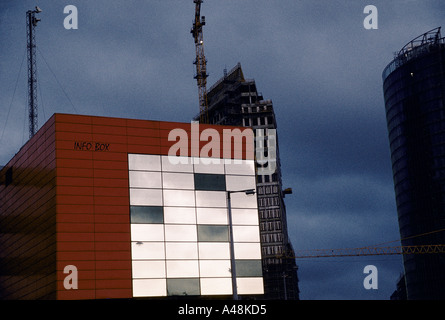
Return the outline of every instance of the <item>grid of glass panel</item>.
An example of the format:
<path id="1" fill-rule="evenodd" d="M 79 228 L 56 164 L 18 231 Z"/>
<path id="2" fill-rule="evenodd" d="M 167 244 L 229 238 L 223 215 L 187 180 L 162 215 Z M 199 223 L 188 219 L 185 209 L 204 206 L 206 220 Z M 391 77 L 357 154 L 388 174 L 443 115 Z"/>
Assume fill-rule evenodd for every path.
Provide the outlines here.
<path id="1" fill-rule="evenodd" d="M 129 154 L 130 211 L 133 285 L 133 297 L 192 295 L 231 295 L 232 291 L 227 196 L 227 190 L 233 191 L 256 188 L 254 160 L 207 159 L 180 157 L 175 157 L 173 163 L 168 156 Z M 231 199 L 235 258 L 236 262 L 238 294 L 263 294 L 263 285 L 258 213 L 256 195 L 247 195 L 243 193 L 231 193 Z"/>

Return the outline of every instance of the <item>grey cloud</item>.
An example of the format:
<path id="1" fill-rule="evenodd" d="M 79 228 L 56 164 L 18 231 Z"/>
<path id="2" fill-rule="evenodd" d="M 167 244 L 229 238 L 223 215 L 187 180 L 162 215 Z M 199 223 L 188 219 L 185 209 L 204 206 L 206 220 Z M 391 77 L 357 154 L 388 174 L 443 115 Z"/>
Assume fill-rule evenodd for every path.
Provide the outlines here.
<path id="1" fill-rule="evenodd" d="M 368 1 L 292 0 L 275 1 L 257 0 L 206 0 L 201 11 L 208 21 L 204 29 L 205 53 L 208 60 L 209 86 L 223 75 L 223 68 L 231 69 L 237 62 L 241 62 L 246 77 L 255 78 L 258 88 L 266 99 L 273 99 L 277 120 L 284 185 L 293 187 L 294 193 L 286 197 L 290 237 L 295 248 L 307 249 L 348 247 L 360 244 L 374 244 L 399 238 L 390 164 L 381 79 L 381 73 L 396 51 L 413 38 L 426 31 L 443 24 L 444 3 L 439 0 L 411 1 L 372 1 L 379 11 L 379 30 L 363 29 L 364 9 Z M 79 30 L 63 29 L 63 1 L 48 0 L 38 5 L 43 9 L 37 35 L 38 46 L 57 77 L 57 81 L 40 57 L 38 61 L 39 80 L 46 119 L 54 112 L 74 112 L 60 85 L 69 96 L 79 113 L 112 116 L 188 122 L 198 111 L 198 95 L 194 71 L 195 50 L 190 31 L 195 13 L 192 0 L 149 1 L 79 0 L 69 2 L 79 9 Z M 400 258 L 375 257 L 354 262 L 330 262 L 326 260 L 307 260 L 299 262 L 300 268 L 301 294 L 303 299 L 388 299 L 401 269 Z M 24 19 L 26 10 L 35 7 L 34 1 L 0 1 L 0 116 L 3 120 L 8 111 L 26 42 Z M 26 59 L 1 145 L 0 165 L 9 160 L 26 140 Z M 375 292 L 366 291 L 361 286 L 363 265 L 368 260 L 380 264 L 381 288 Z"/>

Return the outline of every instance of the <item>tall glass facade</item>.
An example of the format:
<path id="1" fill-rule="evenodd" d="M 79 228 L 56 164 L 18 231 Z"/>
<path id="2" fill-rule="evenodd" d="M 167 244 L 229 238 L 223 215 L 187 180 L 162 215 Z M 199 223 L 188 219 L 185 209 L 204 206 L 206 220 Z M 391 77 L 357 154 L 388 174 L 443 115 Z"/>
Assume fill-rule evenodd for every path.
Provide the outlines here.
<path id="1" fill-rule="evenodd" d="M 440 27 L 424 34 L 408 43 L 385 69 L 383 73 L 383 85 L 395 191 L 400 233 L 403 245 L 445 244 L 445 231 L 437 231 L 445 229 L 445 41 L 440 35 Z M 407 299 L 445 299 L 445 256 L 441 254 L 429 255 L 404 255 L 404 264 L 407 294 Z"/>
<path id="2" fill-rule="evenodd" d="M 228 295 L 232 295 L 232 283 L 227 196 L 227 191 L 236 191 L 250 189 L 256 190 L 254 160 L 212 159 L 211 164 L 201 158 L 183 157 L 183 163 L 172 165 L 169 160 L 169 156 L 129 154 L 129 169 L 133 297 L 140 297 Z M 238 295 L 255 295 L 264 293 L 258 212 L 256 196 L 243 193 L 232 193 L 231 201 L 235 265 Z"/>

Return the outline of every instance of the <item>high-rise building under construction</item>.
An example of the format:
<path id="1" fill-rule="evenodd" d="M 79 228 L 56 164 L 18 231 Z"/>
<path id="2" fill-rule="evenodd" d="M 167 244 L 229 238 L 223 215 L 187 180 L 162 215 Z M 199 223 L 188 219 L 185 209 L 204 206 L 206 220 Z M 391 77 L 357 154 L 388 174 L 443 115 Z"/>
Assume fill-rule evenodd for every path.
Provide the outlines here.
<path id="1" fill-rule="evenodd" d="M 288 237 L 286 211 L 284 196 L 290 189 L 284 190 L 282 186 L 278 140 L 276 132 L 277 126 L 272 101 L 263 99 L 262 94 L 257 91 L 255 80 L 245 78 L 239 62 L 233 69 L 228 72 L 224 69 L 224 76 L 215 83 L 207 92 L 208 106 L 208 120 L 210 124 L 231 125 L 237 126 L 250 127 L 254 130 L 256 146 L 257 192 L 262 251 L 264 286 L 264 298 L 269 299 L 299 299 L 299 294 L 297 270 L 292 245 Z M 200 119 L 199 114 L 194 120 Z"/>
<path id="2" fill-rule="evenodd" d="M 403 246 L 445 244 L 445 40 L 440 34 L 440 28 L 436 28 L 412 40 L 399 51 L 383 72 L 383 86 L 393 174 L 400 233 Z M 404 267 L 407 299 L 445 299 L 445 257 L 441 254 L 423 255 L 404 255 Z"/>

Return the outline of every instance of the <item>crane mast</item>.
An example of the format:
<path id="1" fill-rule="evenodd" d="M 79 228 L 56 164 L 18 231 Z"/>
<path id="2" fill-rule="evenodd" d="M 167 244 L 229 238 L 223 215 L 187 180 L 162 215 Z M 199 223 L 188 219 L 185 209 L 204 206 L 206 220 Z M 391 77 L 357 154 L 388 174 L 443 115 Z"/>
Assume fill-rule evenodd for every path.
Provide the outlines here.
<path id="1" fill-rule="evenodd" d="M 199 97 L 200 117 L 200 123 L 209 123 L 208 114 L 207 89 L 206 87 L 208 75 L 206 69 L 206 61 L 204 53 L 203 34 L 203 27 L 205 24 L 205 17 L 201 15 L 200 11 L 201 9 L 202 0 L 194 0 L 195 6 L 195 18 L 191 32 L 195 42 L 196 54 L 196 59 L 194 63 L 196 66 L 196 72 L 195 79 L 197 79 Z"/>

